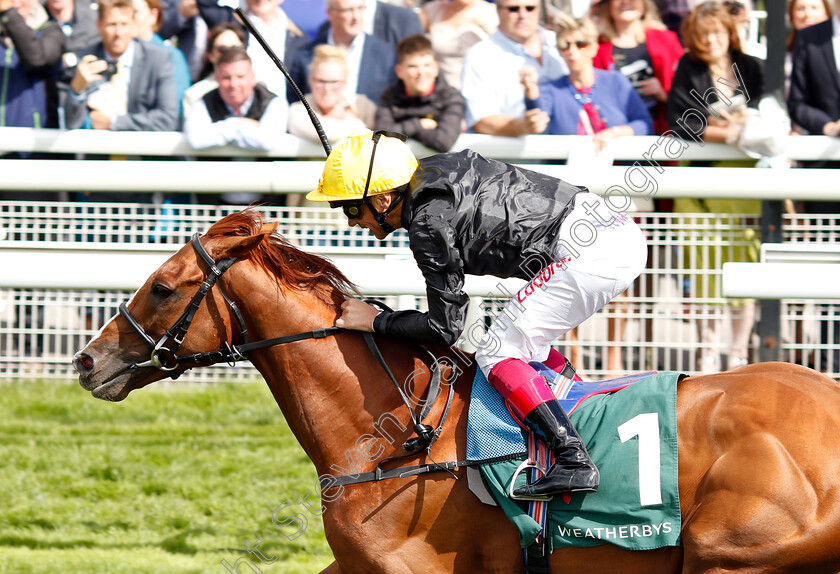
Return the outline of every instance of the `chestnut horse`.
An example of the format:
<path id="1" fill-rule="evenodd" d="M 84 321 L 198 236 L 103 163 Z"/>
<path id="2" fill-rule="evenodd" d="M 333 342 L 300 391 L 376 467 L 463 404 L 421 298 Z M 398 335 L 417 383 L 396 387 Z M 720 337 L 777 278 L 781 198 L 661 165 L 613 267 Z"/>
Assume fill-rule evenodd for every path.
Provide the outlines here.
<path id="1" fill-rule="evenodd" d="M 665 573 L 840 573 L 840 388 L 835 381 L 810 369 L 783 363 L 764 363 L 707 376 L 687 378 L 678 384 L 679 490 L 682 515 L 681 547 L 632 552 L 610 545 L 555 550 L 551 560 L 554 572 Z M 114 317 L 74 358 L 82 386 L 97 398 L 119 402 L 134 390 L 191 367 L 172 357 L 197 353 L 197 363 L 209 362 L 207 352 L 243 344 L 242 327 L 253 342 L 333 326 L 342 301 L 353 294 L 344 276 L 330 262 L 289 245 L 253 211 L 230 214 L 212 226 L 197 247 L 189 243 L 159 268 L 134 295 L 124 312 Z M 323 572 L 331 574 L 405 573 L 515 573 L 525 571 L 516 530 L 497 507 L 484 505 L 468 490 L 464 467 L 453 470 L 325 489 L 324 529 L 336 561 Z M 406 407 L 359 332 L 345 331 L 248 351 L 248 358 L 264 377 L 290 427 L 321 476 L 349 467 L 351 455 L 360 472 L 372 471 L 383 457 L 404 454 L 401 444 L 413 435 Z M 434 350 L 453 359 L 461 368 L 447 422 L 430 453 L 435 462 L 465 460 L 466 415 L 474 368 L 448 348 Z M 377 338 L 380 350 L 399 381 L 413 380 L 418 397 L 428 383 L 426 356 L 410 344 Z M 371 435 L 384 414 L 392 417 L 386 433 L 393 441 Z M 389 466 L 417 465 L 430 460 L 423 451 Z M 448 392 L 442 392 L 427 420 L 439 421 Z M 401 432 L 393 420 L 405 422 Z M 216 286 L 204 280 L 219 277 Z"/>

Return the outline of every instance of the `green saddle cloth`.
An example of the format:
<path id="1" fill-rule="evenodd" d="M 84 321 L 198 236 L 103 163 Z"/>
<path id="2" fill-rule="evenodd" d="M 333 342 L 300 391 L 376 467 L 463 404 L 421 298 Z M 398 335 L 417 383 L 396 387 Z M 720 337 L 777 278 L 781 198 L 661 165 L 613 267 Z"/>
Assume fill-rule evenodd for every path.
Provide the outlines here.
<path id="1" fill-rule="evenodd" d="M 680 373 L 661 372 L 617 392 L 593 396 L 577 407 L 570 417 L 600 471 L 601 481 L 598 493 L 555 497 L 550 503 L 549 520 L 553 547 L 590 546 L 611 543 L 627 549 L 644 550 L 680 545 L 681 519 L 678 488 L 678 450 L 676 420 L 676 389 Z M 519 528 L 521 547 L 531 546 L 541 528 L 527 513 L 527 503 L 510 500 L 507 488 L 522 459 L 485 464 L 479 468 L 493 495 L 508 517 Z M 525 473 L 520 473 L 515 486 L 525 483 Z"/>

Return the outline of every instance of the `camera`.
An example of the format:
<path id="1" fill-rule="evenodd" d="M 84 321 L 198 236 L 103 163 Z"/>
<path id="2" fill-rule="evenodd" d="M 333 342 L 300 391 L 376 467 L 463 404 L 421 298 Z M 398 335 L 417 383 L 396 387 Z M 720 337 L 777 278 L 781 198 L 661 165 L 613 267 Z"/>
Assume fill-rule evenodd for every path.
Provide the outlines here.
<path id="1" fill-rule="evenodd" d="M 114 75 L 117 73 L 117 69 L 118 63 L 115 61 L 107 61 L 106 69 L 101 72 L 101 76 L 106 79 L 110 79 Z"/>

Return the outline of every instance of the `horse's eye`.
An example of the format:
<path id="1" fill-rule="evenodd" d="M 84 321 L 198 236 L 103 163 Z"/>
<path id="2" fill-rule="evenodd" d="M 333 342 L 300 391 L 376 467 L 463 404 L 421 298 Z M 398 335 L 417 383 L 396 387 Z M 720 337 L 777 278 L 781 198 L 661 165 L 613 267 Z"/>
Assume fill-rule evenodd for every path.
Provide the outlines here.
<path id="1" fill-rule="evenodd" d="M 160 299 L 164 299 L 168 297 L 172 294 L 171 290 L 164 286 L 159 284 L 155 284 L 152 288 L 152 294 Z"/>

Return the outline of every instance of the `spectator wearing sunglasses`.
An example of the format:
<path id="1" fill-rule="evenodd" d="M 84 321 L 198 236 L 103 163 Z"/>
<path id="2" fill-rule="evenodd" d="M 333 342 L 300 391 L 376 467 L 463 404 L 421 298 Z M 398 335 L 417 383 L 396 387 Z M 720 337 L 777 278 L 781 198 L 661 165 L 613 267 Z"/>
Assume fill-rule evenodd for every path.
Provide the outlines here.
<path id="1" fill-rule="evenodd" d="M 554 453 L 556 462 L 542 479 L 514 491 L 516 495 L 546 496 L 568 492 L 595 492 L 600 476 L 582 441 L 546 382 L 528 363 L 542 360 L 549 368 L 562 370 L 566 362 L 550 344 L 599 310 L 639 276 L 647 257 L 644 236 L 634 221 L 622 213 L 611 212 L 598 196 L 562 180 L 484 157 L 471 150 L 433 155 L 417 160 L 399 134 L 376 132 L 349 137 L 330 153 L 317 189 L 306 195 L 309 200 L 327 202 L 346 213 L 349 225 L 364 228 L 381 241 L 397 228 L 406 228 L 412 252 L 427 284 L 428 310 L 381 311 L 356 298 L 344 300 L 336 326 L 375 333 L 419 344 L 452 346 L 463 332 L 470 298 L 464 291 L 465 274 L 516 277 L 530 281 L 508 304 L 479 343 L 476 362 L 525 427 L 544 439 Z M 583 226 L 589 229 L 585 241 L 574 239 Z"/>
<path id="2" fill-rule="evenodd" d="M 465 56 L 461 91 L 467 103 L 466 113 L 467 127 L 473 131 L 490 135 L 517 136 L 528 134 L 542 133 L 548 124 L 549 119 L 546 113 L 538 109 L 526 110 L 524 97 L 519 82 L 520 73 L 525 66 L 532 66 L 536 71 L 540 82 L 552 81 L 568 73 L 568 68 L 556 48 L 556 35 L 540 26 L 540 0 L 500 0 L 496 5 L 499 18 L 499 29 L 488 38 L 473 46 Z"/>
<path id="3" fill-rule="evenodd" d="M 597 50 L 597 32 L 593 23 L 585 19 L 576 19 L 561 13 L 556 16 L 554 23 L 558 41 L 558 49 L 565 59 L 570 69 L 568 76 L 539 85 L 536 70 L 527 67 L 520 77 L 525 90 L 526 106 L 530 109 L 543 109 L 549 117 L 549 122 L 545 133 L 559 135 L 591 135 L 597 149 L 601 149 L 617 137 L 652 134 L 653 125 L 647 108 L 629 80 L 620 72 L 595 69 L 593 63 Z"/>

